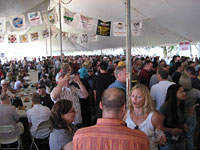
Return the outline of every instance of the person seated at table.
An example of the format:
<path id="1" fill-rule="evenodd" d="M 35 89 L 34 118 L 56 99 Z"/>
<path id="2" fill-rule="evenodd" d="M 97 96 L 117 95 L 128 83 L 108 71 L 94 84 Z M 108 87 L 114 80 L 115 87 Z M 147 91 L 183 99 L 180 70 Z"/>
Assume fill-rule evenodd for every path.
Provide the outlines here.
<path id="1" fill-rule="evenodd" d="M 39 123 L 41 123 L 41 122 L 49 120 L 51 113 L 50 109 L 47 107 L 40 104 L 40 95 L 37 93 L 33 93 L 32 98 L 33 107 L 27 111 L 27 116 L 30 127 L 30 129 L 31 135 L 35 135 L 35 133 L 38 127 Z M 46 128 L 45 133 L 37 133 L 36 138 L 37 139 L 42 139 L 47 137 L 50 132 L 51 131 L 47 129 Z"/>
<path id="2" fill-rule="evenodd" d="M 68 100 L 60 100 L 54 104 L 52 108 L 52 113 L 50 119 L 52 131 L 50 134 L 49 142 L 50 148 L 50 150 L 61 150 L 65 144 L 67 144 L 71 142 L 75 133 L 77 129 L 75 125 L 72 124 L 73 120 L 74 121 L 76 113 L 72 102 Z"/>
<path id="3" fill-rule="evenodd" d="M 0 135 L 2 138 L 2 135 L 5 139 L 10 138 L 14 137 L 12 136 L 21 135 L 23 132 L 24 134 L 24 127 L 22 123 L 20 121 L 19 123 L 19 118 L 20 118 L 16 111 L 14 107 L 10 106 L 10 101 L 9 97 L 6 93 L 2 93 L 1 96 L 0 113 L 0 125 L 13 125 L 15 128 L 15 132 L 16 133 L 12 134 L 4 135 L 6 134 Z"/>
<path id="4" fill-rule="evenodd" d="M 47 106 L 51 111 L 51 109 L 54 103 L 51 99 L 50 94 L 47 94 L 46 91 L 46 86 L 43 84 L 42 84 L 38 86 L 38 93 L 40 96 L 40 100 L 41 98 L 40 104 L 45 105 L 43 106 Z"/>
<path id="5" fill-rule="evenodd" d="M 9 98 L 13 99 L 15 95 L 9 90 L 8 89 L 8 83 L 6 79 L 2 79 L 4 80 L 1 80 L 1 94 L 6 93 L 9 97 Z"/>
<path id="6" fill-rule="evenodd" d="M 17 77 L 17 80 L 14 85 L 14 90 L 18 90 L 23 87 L 23 81 L 24 83 L 23 76 L 19 75 Z"/>

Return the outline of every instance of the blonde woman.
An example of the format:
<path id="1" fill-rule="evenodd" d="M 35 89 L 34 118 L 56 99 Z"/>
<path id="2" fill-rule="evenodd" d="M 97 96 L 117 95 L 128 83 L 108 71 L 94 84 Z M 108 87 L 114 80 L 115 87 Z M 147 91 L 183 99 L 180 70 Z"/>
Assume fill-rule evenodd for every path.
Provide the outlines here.
<path id="1" fill-rule="evenodd" d="M 155 150 L 159 149 L 157 145 L 164 145 L 166 141 L 165 135 L 164 135 L 162 131 L 163 129 L 163 122 L 159 112 L 155 111 L 155 109 L 153 105 L 153 102 L 151 98 L 149 90 L 146 86 L 141 84 L 136 84 L 133 88 L 131 92 L 131 96 L 129 102 L 129 108 L 126 114 L 125 118 L 126 124 L 127 122 L 127 127 L 134 129 L 138 129 L 144 132 L 148 137 L 150 141 L 150 150 Z"/>

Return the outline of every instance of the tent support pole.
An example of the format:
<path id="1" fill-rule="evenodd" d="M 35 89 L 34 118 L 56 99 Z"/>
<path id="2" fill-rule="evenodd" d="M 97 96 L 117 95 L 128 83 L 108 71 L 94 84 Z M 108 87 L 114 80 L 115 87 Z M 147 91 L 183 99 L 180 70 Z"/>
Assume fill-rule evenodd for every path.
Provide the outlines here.
<path id="1" fill-rule="evenodd" d="M 50 54 L 52 57 L 52 36 L 51 38 L 52 34 L 51 31 L 52 33 L 51 28 L 51 24 L 50 27 L 49 31 L 50 43 Z"/>
<path id="2" fill-rule="evenodd" d="M 46 36 L 46 56 L 48 56 L 48 42 L 47 44 L 48 40 Z"/>
<path id="3" fill-rule="evenodd" d="M 126 97 L 127 103 L 128 105 L 128 100 L 130 95 L 131 87 L 131 79 L 132 73 L 131 69 L 132 71 L 131 62 L 131 13 L 130 0 L 126 0 Z"/>
<path id="4" fill-rule="evenodd" d="M 61 0 L 59 0 L 59 17 L 60 31 L 60 48 L 61 56 L 63 52 L 62 45 L 62 28 L 61 15 Z"/>

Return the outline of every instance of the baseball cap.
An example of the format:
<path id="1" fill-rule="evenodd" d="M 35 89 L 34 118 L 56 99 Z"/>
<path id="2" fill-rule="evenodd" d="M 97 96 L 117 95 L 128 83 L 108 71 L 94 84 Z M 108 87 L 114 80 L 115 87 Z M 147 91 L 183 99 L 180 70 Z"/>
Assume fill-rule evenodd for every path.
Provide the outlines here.
<path id="1" fill-rule="evenodd" d="M 118 64 L 118 66 L 125 66 L 127 64 L 123 61 L 120 61 Z"/>
<path id="2" fill-rule="evenodd" d="M 57 73 L 56 77 L 56 81 L 58 81 L 60 77 L 61 77 L 67 74 L 67 72 L 60 72 L 58 73 Z"/>
<path id="3" fill-rule="evenodd" d="M 7 80 L 6 79 L 2 79 L 4 80 L 1 80 L 1 85 L 6 84 L 7 84 Z"/>

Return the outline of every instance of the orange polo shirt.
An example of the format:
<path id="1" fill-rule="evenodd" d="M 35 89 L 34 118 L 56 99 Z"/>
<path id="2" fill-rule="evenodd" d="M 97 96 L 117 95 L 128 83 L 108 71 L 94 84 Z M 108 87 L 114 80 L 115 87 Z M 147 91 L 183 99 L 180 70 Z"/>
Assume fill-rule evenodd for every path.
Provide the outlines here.
<path id="1" fill-rule="evenodd" d="M 73 138 L 73 150 L 149 150 L 149 141 L 147 137 L 142 131 L 136 130 L 131 129 L 127 127 L 125 122 L 117 119 L 108 119 L 100 118 L 102 119 L 98 119 L 97 124 L 93 126 L 79 129 L 75 134 Z"/>

